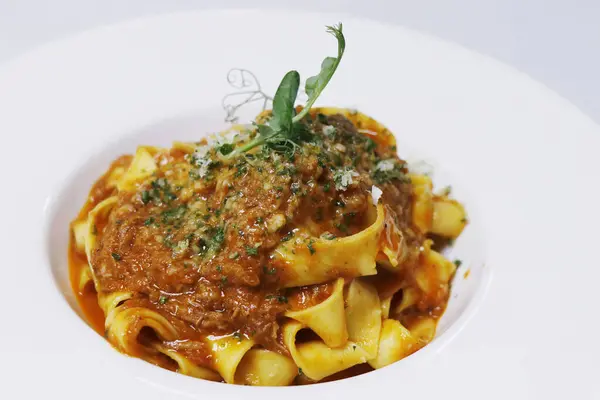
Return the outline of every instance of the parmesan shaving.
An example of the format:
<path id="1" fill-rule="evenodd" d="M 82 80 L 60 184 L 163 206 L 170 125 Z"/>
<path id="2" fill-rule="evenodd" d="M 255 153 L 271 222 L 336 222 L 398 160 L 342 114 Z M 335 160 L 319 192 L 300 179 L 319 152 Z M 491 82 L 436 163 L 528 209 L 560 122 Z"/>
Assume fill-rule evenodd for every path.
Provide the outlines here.
<path id="1" fill-rule="evenodd" d="M 378 170 L 384 172 L 393 170 L 395 166 L 394 160 L 390 159 L 386 159 L 388 160 L 383 160 L 379 161 L 375 167 L 375 170 Z"/>
<path id="2" fill-rule="evenodd" d="M 433 173 L 434 169 L 432 165 L 422 160 L 416 160 L 418 161 L 414 161 L 407 163 L 407 165 L 409 172 L 414 173 L 412 174 L 431 176 Z"/>
<path id="3" fill-rule="evenodd" d="M 353 177 L 358 177 L 359 175 L 357 172 L 351 169 L 341 169 L 334 172 L 334 179 L 335 185 L 337 190 L 344 191 L 348 188 L 347 187 L 353 183 Z"/>
<path id="4" fill-rule="evenodd" d="M 372 201 L 374 205 L 377 205 L 382 194 L 382 190 L 381 189 L 374 185 L 373 185 L 371 189 L 371 191 Z"/>

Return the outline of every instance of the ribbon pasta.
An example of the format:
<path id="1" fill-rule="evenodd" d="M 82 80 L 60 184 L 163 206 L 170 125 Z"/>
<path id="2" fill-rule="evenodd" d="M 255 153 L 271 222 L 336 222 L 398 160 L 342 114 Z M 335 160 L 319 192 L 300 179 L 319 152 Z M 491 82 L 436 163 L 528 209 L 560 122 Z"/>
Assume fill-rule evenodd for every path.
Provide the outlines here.
<path id="1" fill-rule="evenodd" d="M 312 254 L 304 244 L 305 240 L 299 244 L 287 242 L 275 249 L 275 259 L 283 263 L 290 276 L 282 283 L 284 287 L 293 287 L 316 284 L 331 280 L 338 276 L 352 277 L 372 275 L 377 274 L 375 258 L 378 251 L 378 242 L 384 226 L 385 213 L 382 205 L 377 205 L 376 210 L 376 217 L 373 223 L 362 231 L 354 235 L 342 238 L 330 240 L 319 238 L 311 238 L 313 249 Z"/>
<path id="2" fill-rule="evenodd" d="M 383 368 L 408 356 L 433 340 L 438 319 L 446 304 L 456 265 L 432 248 L 431 234 L 451 239 L 459 237 L 467 222 L 464 206 L 444 194 L 434 194 L 431 178 L 394 167 L 360 173 L 348 168 L 336 172 L 347 175 L 342 182 L 328 176 L 322 155 L 311 148 L 303 153 L 305 164 L 293 165 L 278 154 L 255 151 L 234 163 L 226 158 L 238 139 L 243 145 L 253 134 L 240 125 L 234 140 L 229 133 L 198 144 L 176 142 L 170 150 L 140 145 L 134 156 L 115 162 L 95 187 L 79 217 L 72 224 L 71 254 L 72 284 L 79 298 L 96 305 L 103 336 L 119 351 L 192 377 L 232 384 L 263 386 L 284 386 L 340 378 L 340 374 L 359 365 L 371 369 Z M 395 157 L 395 140 L 386 128 L 368 116 L 349 110 L 327 108 L 310 110 L 311 119 L 327 140 L 348 121 L 356 130 L 344 133 L 352 139 L 344 145 L 332 142 L 326 145 L 347 154 L 353 152 L 357 165 L 378 165 L 381 156 Z M 298 211 L 299 204 L 312 196 L 315 211 L 329 206 L 337 235 L 322 231 L 318 216 L 295 219 L 295 213 L 311 213 L 311 207 Z M 364 205 L 362 181 L 370 179 L 377 172 L 385 195 Z M 385 173 L 407 175 L 403 183 L 388 183 Z M 268 217 L 289 205 L 288 209 L 270 220 L 257 213 L 264 207 L 269 210 Z M 128 259 L 119 249 L 126 251 L 142 244 L 142 250 Z M 305 302 L 290 302 L 286 296 L 296 291 Z M 291 226 L 294 234 L 284 240 L 282 227 Z M 318 295 L 312 289 L 320 285 L 328 287 Z M 331 179 L 317 191 L 318 180 Z M 398 207 L 393 198 L 407 201 Z M 277 186 L 286 181 L 290 190 Z M 340 195 L 346 202 L 331 200 Z"/>

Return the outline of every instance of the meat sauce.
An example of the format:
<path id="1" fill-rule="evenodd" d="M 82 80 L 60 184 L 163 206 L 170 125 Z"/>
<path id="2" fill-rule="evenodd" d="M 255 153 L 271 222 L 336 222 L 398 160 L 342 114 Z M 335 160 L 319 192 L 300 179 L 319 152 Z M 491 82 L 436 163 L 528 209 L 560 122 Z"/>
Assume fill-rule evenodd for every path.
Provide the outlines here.
<path id="1" fill-rule="evenodd" d="M 290 240 L 300 230 L 309 231 L 312 236 L 343 237 L 359 232 L 368 226 L 367 209 L 371 201 L 370 188 L 374 183 L 383 191 L 382 200 L 392 210 L 395 223 L 402 230 L 410 252 L 401 274 L 383 272 L 372 278 L 379 290 L 392 292 L 413 284 L 411 271 L 417 259 L 423 238 L 412 226 L 411 211 L 412 191 L 405 164 L 397 155 L 393 136 L 374 121 L 355 118 L 350 114 L 325 116 L 314 109 L 305 123 L 316 139 L 291 152 L 276 151 L 265 146 L 230 163 L 221 162 L 215 150 L 209 151 L 207 164 L 195 154 L 175 147 L 155 156 L 159 169 L 134 192 L 116 191 L 110 177 L 127 169 L 133 157 L 125 155 L 116 160 L 105 175 L 96 182 L 78 219 L 84 219 L 94 206 L 110 196 L 118 196 L 117 204 L 104 224 L 97 226 L 98 244 L 91 257 L 98 288 L 89 285 L 81 290 L 78 286 L 80 272 L 87 264 L 85 255 L 78 252 L 73 240 L 69 250 L 72 286 L 91 325 L 100 334 L 104 334 L 104 316 L 97 303 L 96 291 L 132 291 L 135 297 L 127 305 L 140 305 L 157 311 L 177 327 L 182 340 L 164 343 L 200 365 L 210 365 L 210 355 L 206 347 L 196 344 L 207 335 L 245 335 L 264 348 L 288 355 L 279 330 L 285 310 L 306 308 L 321 302 L 330 296 L 333 285 L 329 283 L 298 288 L 282 289 L 287 273 L 273 260 L 272 251 L 282 241 Z M 436 299 L 436 304 L 426 305 L 427 311 L 411 310 L 414 315 L 429 315 L 431 310 L 443 310 L 447 299 Z M 391 165 L 391 169 L 382 170 L 375 168 L 382 160 Z M 140 337 L 139 341 L 157 340 L 146 331 Z M 364 372 L 370 368 L 358 367 L 351 371 Z M 167 361 L 157 361 L 160 365 L 171 368 Z"/>

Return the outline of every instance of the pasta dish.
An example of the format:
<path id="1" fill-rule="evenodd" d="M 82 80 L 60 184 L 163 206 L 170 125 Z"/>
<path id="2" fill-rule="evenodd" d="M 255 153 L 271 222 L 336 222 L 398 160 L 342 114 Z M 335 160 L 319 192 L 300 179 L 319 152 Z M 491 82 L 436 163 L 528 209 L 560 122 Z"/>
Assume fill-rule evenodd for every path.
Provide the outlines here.
<path id="1" fill-rule="evenodd" d="M 433 239 L 456 239 L 468 221 L 463 207 L 446 192 L 434 193 L 431 178 L 411 172 L 405 161 L 398 157 L 394 136 L 378 122 L 358 112 L 344 109 L 311 107 L 342 59 L 345 43 L 341 26 L 328 28 L 338 40 L 338 56 L 325 58 L 319 75 L 306 80 L 307 104 L 295 107 L 299 83 L 299 73 L 291 70 L 283 79 L 273 99 L 273 108 L 260 114 L 252 125 L 235 125 L 225 132 L 211 135 L 195 143 L 175 142 L 171 148 L 140 146 L 134 154 L 118 157 L 91 188 L 87 201 L 71 225 L 70 266 L 72 286 L 91 324 L 119 351 L 192 377 L 237 384 L 277 386 L 322 382 L 351 376 L 389 365 L 417 351 L 433 339 L 437 322 L 445 310 L 456 265 L 437 252 Z"/>

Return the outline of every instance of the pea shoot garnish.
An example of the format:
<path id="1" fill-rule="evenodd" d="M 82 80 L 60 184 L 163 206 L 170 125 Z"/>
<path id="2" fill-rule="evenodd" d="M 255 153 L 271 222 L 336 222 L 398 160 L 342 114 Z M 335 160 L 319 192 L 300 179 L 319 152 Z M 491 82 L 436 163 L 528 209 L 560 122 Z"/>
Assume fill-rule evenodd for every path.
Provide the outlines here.
<path id="1" fill-rule="evenodd" d="M 327 31 L 337 39 L 338 45 L 337 57 L 327 57 L 322 61 L 320 73 L 307 79 L 305 85 L 305 91 L 308 96 L 308 100 L 303 109 L 296 115 L 294 106 L 300 85 L 300 74 L 294 70 L 288 72 L 282 80 L 273 99 L 272 117 L 267 124 L 257 124 L 258 135 L 247 144 L 227 153 L 227 157 L 231 158 L 259 146 L 267 144 L 276 150 L 289 151 L 295 151 L 299 144 L 312 136 L 305 127 L 299 123 L 308 113 L 315 102 L 333 76 L 343 56 L 345 49 L 345 40 L 342 30 L 342 23 L 335 26 L 328 26 Z"/>

